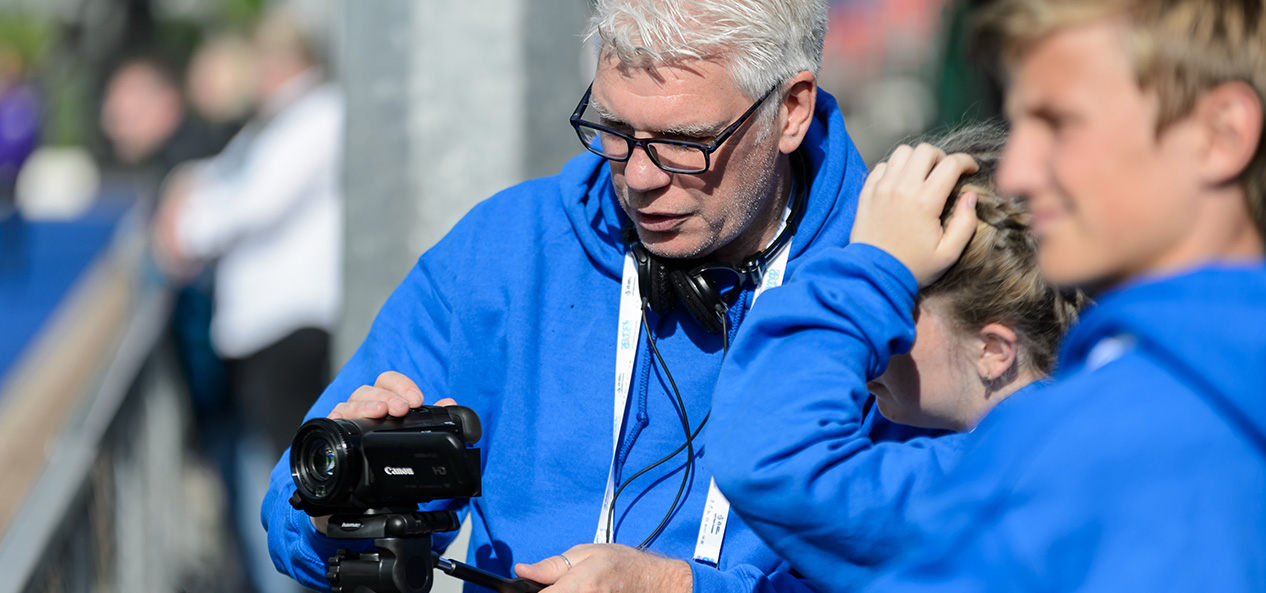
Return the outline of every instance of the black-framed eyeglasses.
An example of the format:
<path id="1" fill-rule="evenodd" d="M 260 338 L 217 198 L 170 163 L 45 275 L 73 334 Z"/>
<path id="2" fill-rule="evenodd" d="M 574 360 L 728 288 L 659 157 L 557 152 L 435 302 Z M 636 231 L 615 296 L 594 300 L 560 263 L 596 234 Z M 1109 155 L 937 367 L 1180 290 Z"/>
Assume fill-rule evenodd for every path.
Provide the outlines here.
<path id="1" fill-rule="evenodd" d="M 630 158 L 635 147 L 641 147 L 656 166 L 665 171 L 683 174 L 702 174 L 710 168 L 710 157 L 728 138 L 732 136 L 757 109 L 780 85 L 775 85 L 747 109 L 738 119 L 707 143 L 661 138 L 636 138 L 612 128 L 580 119 L 590 101 L 592 82 L 569 120 L 586 149 L 611 161 L 624 162 Z"/>

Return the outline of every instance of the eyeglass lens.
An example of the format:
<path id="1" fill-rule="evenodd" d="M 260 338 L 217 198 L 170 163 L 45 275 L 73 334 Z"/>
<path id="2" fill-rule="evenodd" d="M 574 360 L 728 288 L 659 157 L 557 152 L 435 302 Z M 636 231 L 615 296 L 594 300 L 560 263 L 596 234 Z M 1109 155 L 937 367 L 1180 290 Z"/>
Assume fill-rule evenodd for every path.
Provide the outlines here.
<path id="1" fill-rule="evenodd" d="M 700 171 L 707 169 L 708 161 L 706 153 L 702 149 L 656 140 L 642 142 L 652 160 L 659 166 L 682 171 Z M 630 157 L 631 143 L 628 139 L 609 132 L 583 125 L 577 127 L 583 142 L 593 151 L 607 158 L 622 161 Z"/>

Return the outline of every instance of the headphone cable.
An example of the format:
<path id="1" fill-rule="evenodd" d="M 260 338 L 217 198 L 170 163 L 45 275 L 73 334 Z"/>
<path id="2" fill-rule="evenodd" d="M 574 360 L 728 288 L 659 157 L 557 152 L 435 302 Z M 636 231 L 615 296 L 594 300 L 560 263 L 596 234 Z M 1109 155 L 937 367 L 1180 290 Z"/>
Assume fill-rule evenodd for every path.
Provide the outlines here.
<path id="1" fill-rule="evenodd" d="M 652 533 L 635 548 L 639 550 L 644 549 L 664 528 L 675 510 L 691 474 L 694 454 L 693 443 L 710 418 L 710 408 L 698 427 L 691 434 L 683 399 L 667 366 L 655 343 L 652 332 L 649 327 L 646 314 L 647 302 L 643 298 L 641 318 L 643 328 L 646 333 L 649 346 L 668 379 L 679 407 L 687 441 L 667 455 L 626 479 L 614 493 L 608 511 L 607 541 L 614 544 L 614 524 L 615 504 L 623 490 L 637 478 L 673 458 L 684 449 L 689 449 L 682 482 L 672 504 L 664 517 Z M 729 338 L 728 315 L 722 315 L 723 357 L 728 354 Z"/>
<path id="2" fill-rule="evenodd" d="M 647 472 L 671 459 L 684 448 L 688 451 L 682 482 L 668 511 L 653 532 L 635 548 L 643 549 L 660 534 L 675 511 L 692 473 L 694 452 L 693 441 L 706 423 L 711 411 L 692 435 L 690 429 L 684 401 L 667 365 L 657 347 L 647 321 L 646 311 L 647 303 L 643 300 L 641 320 L 651 350 L 668 379 L 679 409 L 686 442 L 671 453 L 626 479 L 613 496 L 608 511 L 607 542 L 614 542 L 614 523 L 615 503 L 622 491 L 634 480 Z"/>

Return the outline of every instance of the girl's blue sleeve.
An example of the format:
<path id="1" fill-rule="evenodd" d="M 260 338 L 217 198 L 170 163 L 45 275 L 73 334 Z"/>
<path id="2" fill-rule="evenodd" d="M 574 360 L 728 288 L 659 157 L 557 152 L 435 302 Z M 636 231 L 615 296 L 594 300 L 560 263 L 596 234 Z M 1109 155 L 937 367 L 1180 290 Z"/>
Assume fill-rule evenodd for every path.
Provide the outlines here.
<path id="1" fill-rule="evenodd" d="M 793 569 L 822 591 L 851 591 L 872 579 L 876 570 L 910 543 L 905 511 L 913 496 L 942 474 L 944 465 L 957 458 L 957 436 L 874 443 L 863 426 L 862 406 L 868 397 L 867 382 L 883 373 L 891 355 L 907 352 L 913 343 L 916 280 L 900 262 L 878 248 L 856 244 L 823 252 L 802 265 L 784 286 L 764 293 L 748 315 L 725 362 L 714 395 L 705 460 L 732 507 L 763 540 L 790 562 Z"/>

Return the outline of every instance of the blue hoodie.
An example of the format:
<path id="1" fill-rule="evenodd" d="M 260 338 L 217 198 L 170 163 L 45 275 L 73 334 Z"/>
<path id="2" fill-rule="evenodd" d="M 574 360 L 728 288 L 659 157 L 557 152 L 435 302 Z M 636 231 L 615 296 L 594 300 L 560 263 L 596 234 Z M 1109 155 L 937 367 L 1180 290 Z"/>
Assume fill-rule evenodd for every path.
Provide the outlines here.
<path id="1" fill-rule="evenodd" d="M 965 435 L 903 427 L 882 419 L 868 402 L 867 382 L 884 373 L 891 355 L 908 352 L 915 338 L 914 311 L 918 286 L 909 269 L 888 254 L 867 244 L 830 249 L 803 265 L 796 277 L 766 294 L 747 319 L 721 372 L 713 402 L 713 424 L 708 433 L 708 464 L 734 512 L 821 592 L 855 591 L 872 581 L 881 569 L 918 541 L 908 517 L 912 505 L 959 462 Z"/>
<path id="2" fill-rule="evenodd" d="M 1215 591 L 1222 593 L 1266 591 L 1266 267 L 1256 264 L 1212 266 L 1172 277 L 1139 281 L 1104 296 L 1066 337 L 1058 380 L 1038 397 L 1026 398 L 991 414 L 973 434 L 960 467 L 945 480 L 947 487 L 917 514 L 926 545 L 912 553 L 899 570 L 876 583 L 873 591 Z"/>
<path id="3" fill-rule="evenodd" d="M 473 208 L 439 244 L 427 251 L 381 309 L 368 337 L 307 415 L 322 418 L 361 385 L 372 384 L 380 373 L 393 369 L 417 381 L 429 403 L 448 396 L 477 411 L 482 421 L 483 496 L 447 506 L 471 513 L 473 528 L 467 561 L 489 571 L 509 576 L 514 562 L 533 562 L 594 540 L 612 457 L 612 426 L 618 305 L 626 245 L 620 231 L 628 223 L 614 196 L 607 161 L 585 152 L 571 160 L 559 175 L 514 186 Z M 846 243 L 866 167 L 850 141 L 834 98 L 819 90 L 815 118 L 800 149 L 808 161 L 812 179 L 806 211 L 790 248 L 789 275 L 810 252 Z M 639 346 L 617 472 L 623 480 L 685 443 L 679 414 L 663 369 L 651 363 L 644 331 Z M 275 468 L 261 513 L 275 565 L 309 587 L 326 590 L 325 561 L 340 547 L 357 547 L 315 533 L 307 517 L 287 503 L 293 491 L 287 452 Z M 692 431 L 707 414 L 723 354 L 723 337 L 706 334 L 680 305 L 670 316 L 647 315 L 658 347 L 683 397 Z M 692 561 L 693 591 L 751 591 L 770 587 L 769 575 L 785 564 L 737 518 L 729 518 L 718 569 Z M 616 502 L 614 542 L 634 546 L 651 534 L 669 510 L 681 481 L 685 453 L 638 478 Z M 665 530 L 648 548 L 671 558 L 692 559 L 711 476 L 696 458 L 693 477 Z M 747 309 L 741 305 L 731 308 L 730 326 L 739 325 Z M 705 455 L 697 439 L 696 456 Z"/>

